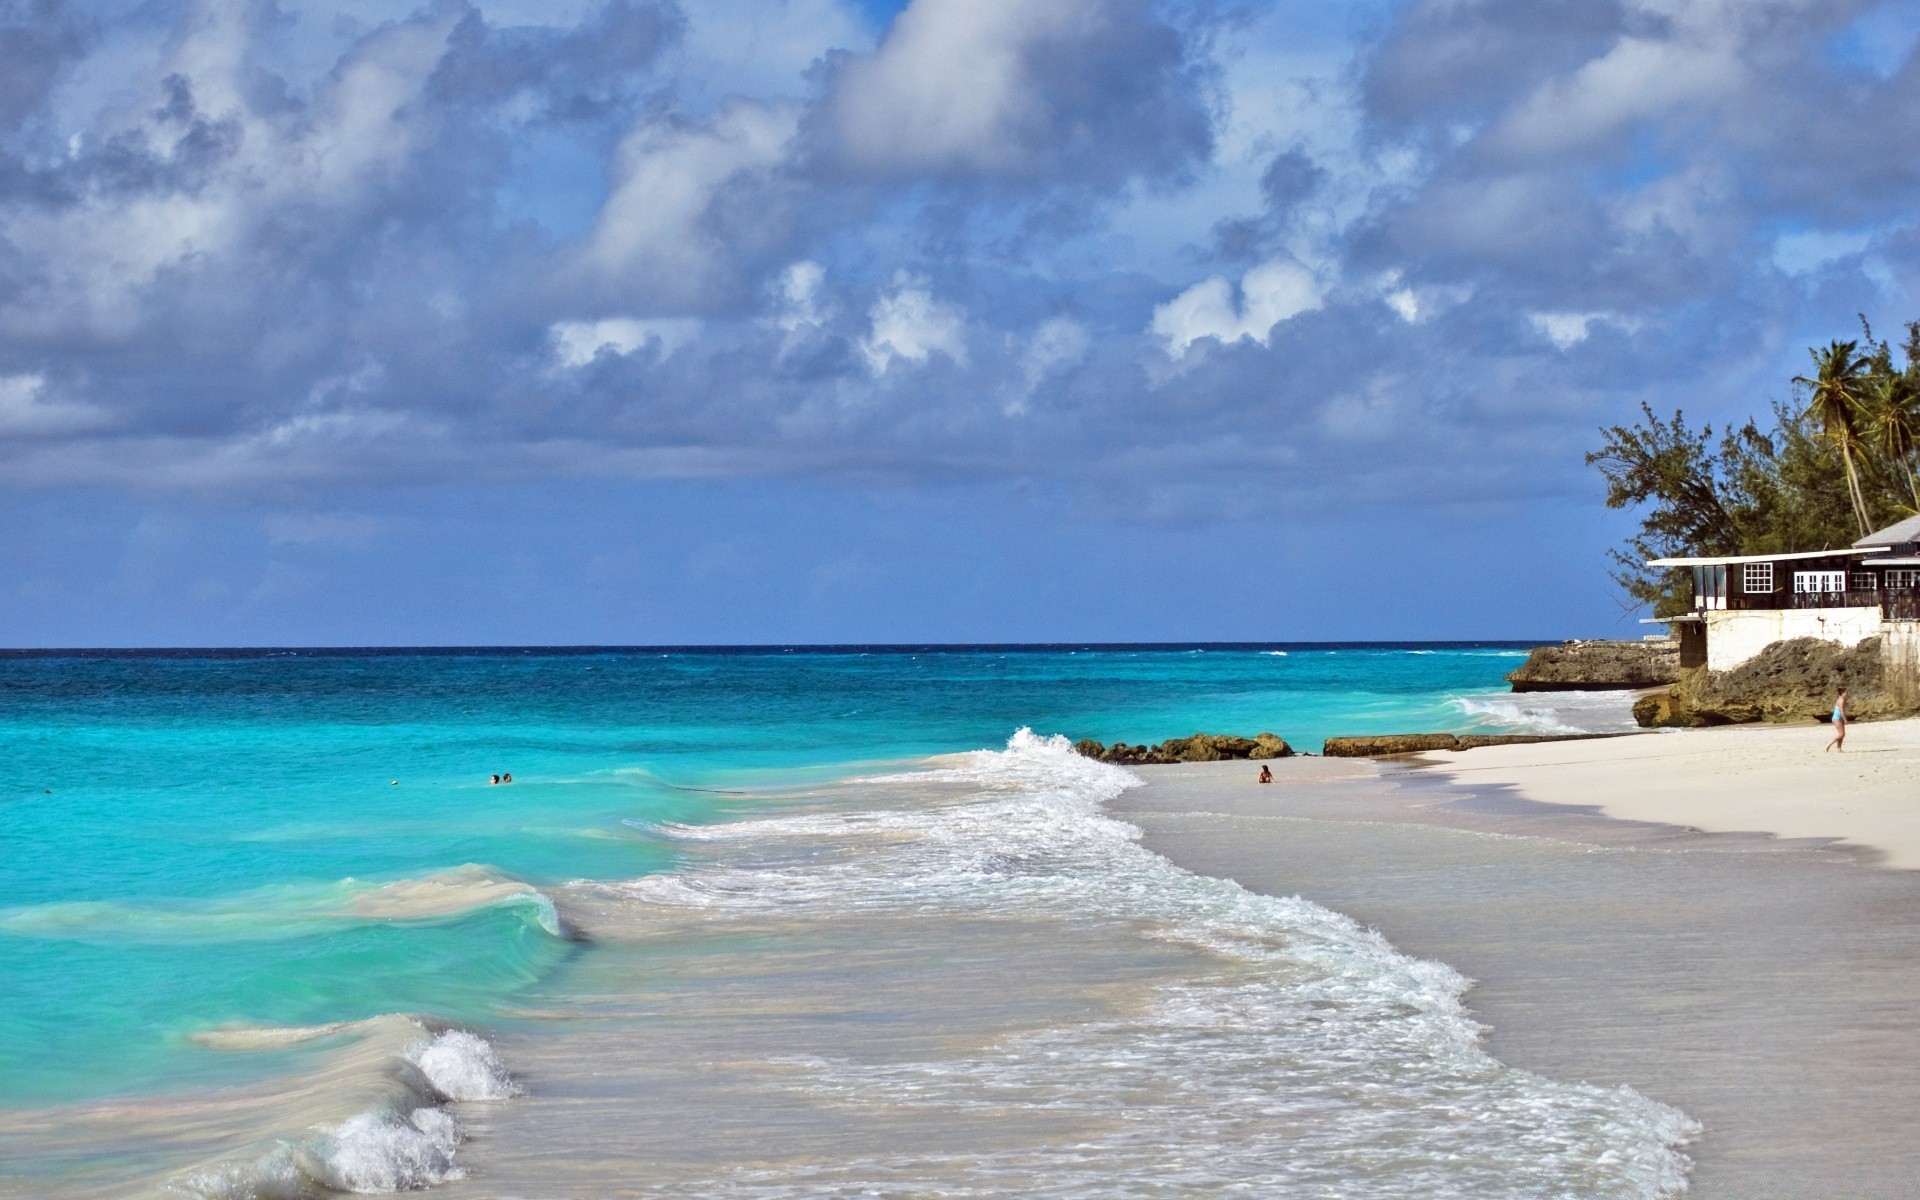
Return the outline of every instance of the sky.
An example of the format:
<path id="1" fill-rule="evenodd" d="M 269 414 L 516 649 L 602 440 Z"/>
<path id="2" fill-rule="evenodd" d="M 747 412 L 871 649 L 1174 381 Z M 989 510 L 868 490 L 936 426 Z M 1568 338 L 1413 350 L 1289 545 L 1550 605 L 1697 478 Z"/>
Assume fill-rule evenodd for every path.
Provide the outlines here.
<path id="1" fill-rule="evenodd" d="M 1309 640 L 1639 636 L 1604 560 L 1629 527 L 1582 456 L 1643 404 L 1717 423 L 1766 413 L 1816 344 L 1920 317 L 1920 0 L 1366 0 L 1272 4 L 1130 0 L 347 0 L 341 3 L 0 0 L 0 646 Z"/>

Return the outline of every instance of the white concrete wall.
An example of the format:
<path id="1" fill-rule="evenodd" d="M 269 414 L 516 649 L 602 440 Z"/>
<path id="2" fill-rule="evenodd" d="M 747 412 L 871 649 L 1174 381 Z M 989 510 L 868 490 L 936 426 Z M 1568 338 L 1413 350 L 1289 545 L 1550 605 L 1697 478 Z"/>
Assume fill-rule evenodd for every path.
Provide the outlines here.
<path id="1" fill-rule="evenodd" d="M 1884 686 L 1896 698 L 1908 704 L 1920 702 L 1920 620 L 1886 620 L 1882 628 L 1882 663 Z"/>
<path id="2" fill-rule="evenodd" d="M 1707 665 L 1710 671 L 1725 671 L 1744 663 L 1775 642 L 1807 637 L 1819 638 L 1851 647 L 1863 639 L 1881 634 L 1881 611 L 1877 606 L 1788 610 L 1732 611 L 1706 611 Z"/>

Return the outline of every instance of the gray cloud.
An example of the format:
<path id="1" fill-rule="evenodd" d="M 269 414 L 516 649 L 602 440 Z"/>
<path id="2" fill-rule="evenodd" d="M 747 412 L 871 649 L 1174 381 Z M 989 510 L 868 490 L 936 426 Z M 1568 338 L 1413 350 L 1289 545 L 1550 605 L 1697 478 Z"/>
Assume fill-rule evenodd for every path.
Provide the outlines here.
<path id="1" fill-rule="evenodd" d="M 1336 121 L 1304 138 L 1284 80 L 1235 71 L 1261 27 L 1136 0 L 1043 5 L 916 0 L 874 47 L 823 43 L 782 90 L 676 76 L 704 10 L 615 2 L 566 25 L 516 27 L 475 6 L 442 4 L 338 35 L 337 53 L 305 75 L 275 66 L 273 39 L 311 32 L 217 5 L 106 33 L 134 68 L 104 83 L 103 34 L 48 5 L 3 10 L 0 62 L 35 65 L 0 85 L 0 457 L 16 487 L 99 483 L 241 495 L 400 481 L 765 475 L 1046 481 L 1142 513 L 1559 493 L 1586 486 L 1577 458 L 1594 425 L 1646 398 L 1748 408 L 1791 342 L 1865 307 L 1888 325 L 1915 296 L 1913 62 L 1876 74 L 1833 61 L 1826 47 L 1857 9 L 1806 4 L 1421 2 L 1320 68 Z"/>
<path id="2" fill-rule="evenodd" d="M 1144 0 L 1065 0 L 1041 6 L 1014 0 L 918 0 L 903 12 L 873 55 L 837 55 L 826 69 L 826 92 L 812 129 L 824 156 L 868 177 L 1017 180 L 1049 187 L 1083 181 L 1109 187 L 1133 178 L 1176 177 L 1207 157 L 1213 139 L 1205 92 L 1207 73 L 1184 38 Z"/>

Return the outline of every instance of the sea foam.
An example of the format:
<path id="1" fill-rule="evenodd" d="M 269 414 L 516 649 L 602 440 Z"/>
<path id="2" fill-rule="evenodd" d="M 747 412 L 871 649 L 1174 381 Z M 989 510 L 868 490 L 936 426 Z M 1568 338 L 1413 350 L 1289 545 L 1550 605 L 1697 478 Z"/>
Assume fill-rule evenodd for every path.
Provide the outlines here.
<path id="1" fill-rule="evenodd" d="M 1685 1114 L 1630 1090 L 1564 1083 L 1506 1067 L 1486 1053 L 1462 999 L 1471 982 L 1447 965 L 1410 957 L 1350 918 L 1300 898 L 1255 894 L 1230 881 L 1189 873 L 1138 845 L 1140 830 L 1105 814 L 1103 805 L 1140 781 L 1127 771 L 1077 755 L 1066 740 L 1019 730 L 1002 750 L 946 757 L 933 769 L 869 777 L 854 784 L 851 805 L 683 832 L 717 852 L 707 864 L 627 885 L 630 899 L 661 905 L 784 910 L 795 917 L 874 913 L 1061 919 L 1062 927 L 1125 920 L 1142 936 L 1181 944 L 1213 957 L 1127 1015 L 1067 1022 L 946 1059 L 878 1062 L 816 1057 L 792 1060 L 814 1091 L 837 1104 L 949 1108 L 958 1114 L 984 1103 L 1050 1113 L 1094 1132 L 1067 1157 L 1044 1147 L 1004 1147 L 943 1167 L 988 1194 L 1002 1194 L 1014 1179 L 1047 1178 L 1050 1196 L 1150 1195 L 1163 1185 L 1179 1191 L 1311 1196 L 1475 1198 L 1492 1195 L 1670 1196 L 1684 1190 L 1689 1163 L 1680 1149 L 1699 1129 Z M 908 1161 L 798 1168 L 767 1194 L 924 1188 L 921 1166 Z M 731 1187 L 708 1184 L 708 1195 L 735 1195 Z"/>
<path id="2" fill-rule="evenodd" d="M 383 1076 L 385 1097 L 366 1110 L 331 1123 L 316 1135 L 284 1137 L 261 1154 L 202 1167 L 173 1182 L 170 1192 L 197 1200 L 313 1200 L 334 1193 L 378 1193 L 417 1190 L 464 1177 L 455 1159 L 465 1132 L 447 1103 L 509 1099 L 522 1093 L 489 1042 L 472 1032 L 456 1028 L 433 1029 L 409 1018 L 382 1017 L 360 1022 L 282 1030 L 232 1030 L 203 1042 L 211 1047 L 234 1049 L 284 1046 L 321 1037 L 355 1034 L 372 1046 L 372 1068 Z M 382 1054 L 378 1044 L 409 1033 L 412 1038 L 398 1054 Z M 344 1052 L 350 1066 L 353 1058 L 367 1055 Z"/>

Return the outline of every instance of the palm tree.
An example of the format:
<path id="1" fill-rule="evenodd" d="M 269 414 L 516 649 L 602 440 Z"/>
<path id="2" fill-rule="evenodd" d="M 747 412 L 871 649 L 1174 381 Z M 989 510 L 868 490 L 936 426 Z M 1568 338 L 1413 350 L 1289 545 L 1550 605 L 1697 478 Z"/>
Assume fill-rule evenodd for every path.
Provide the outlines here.
<path id="1" fill-rule="evenodd" d="M 1869 438 L 1889 464 L 1896 464 L 1903 470 L 1909 484 L 1909 494 L 1914 512 L 1920 513 L 1920 478 L 1916 478 L 1913 463 L 1914 450 L 1920 447 L 1920 383 L 1904 374 L 1877 374 L 1869 386 L 1865 426 Z"/>
<path id="2" fill-rule="evenodd" d="M 1872 531 L 1854 462 L 1854 450 L 1860 441 L 1859 416 L 1863 407 L 1868 379 L 1867 360 L 1857 353 L 1858 343 L 1834 340 L 1826 349 L 1809 349 L 1816 368 L 1815 377 L 1796 376 L 1793 382 L 1808 387 L 1810 399 L 1808 413 L 1818 421 L 1824 434 L 1839 447 L 1845 468 L 1850 499 L 1861 537 Z"/>

